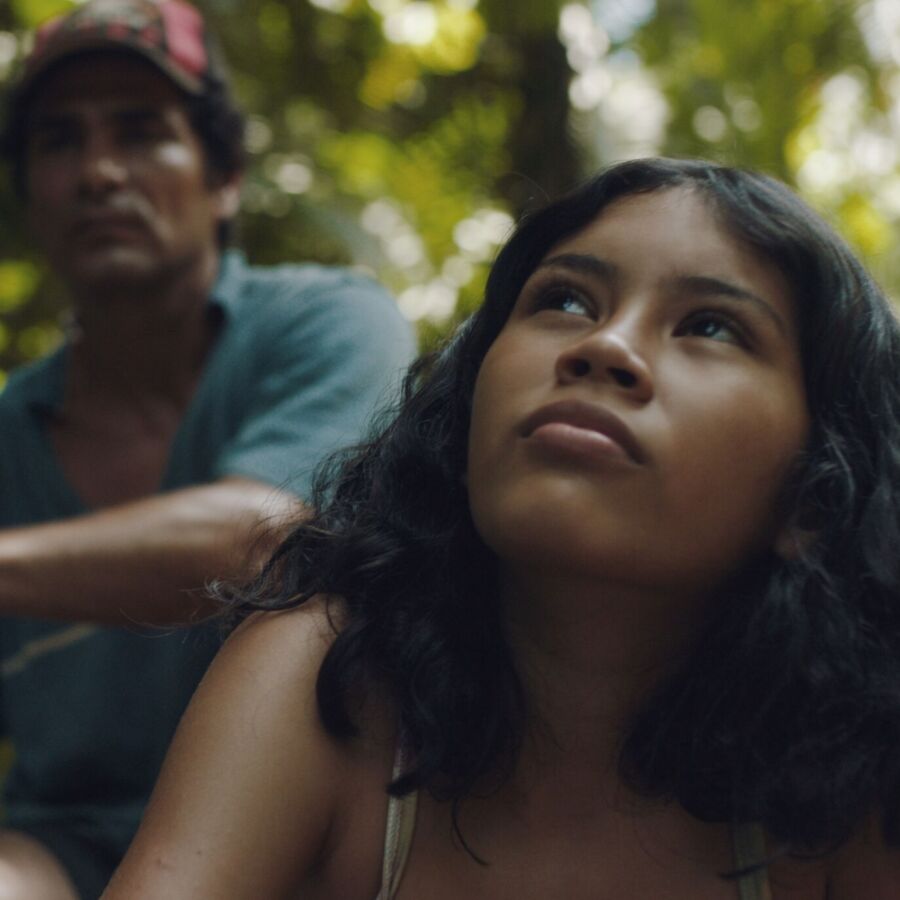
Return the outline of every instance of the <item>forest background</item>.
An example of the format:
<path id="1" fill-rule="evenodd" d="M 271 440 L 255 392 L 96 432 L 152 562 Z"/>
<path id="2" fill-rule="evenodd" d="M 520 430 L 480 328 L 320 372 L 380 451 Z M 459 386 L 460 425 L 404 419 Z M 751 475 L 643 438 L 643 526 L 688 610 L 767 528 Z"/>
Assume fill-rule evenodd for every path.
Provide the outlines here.
<path id="1" fill-rule="evenodd" d="M 247 140 L 251 164 L 245 184 L 239 242 L 253 263 L 310 260 L 358 265 L 386 283 L 418 330 L 424 347 L 433 344 L 479 302 L 488 263 L 518 217 L 611 161 L 654 154 L 701 156 L 764 170 L 791 183 L 848 238 L 892 297 L 900 297 L 897 239 L 900 213 L 900 2 L 893 0 L 312 0 L 197 0 L 223 44 L 239 99 L 251 116 Z M 7 172 L 0 170 L 0 383 L 11 368 L 46 352 L 64 333 L 63 293 L 31 249 Z M 9 83 L 28 44 L 28 30 L 76 0 L 0 0 L 0 93 Z"/>

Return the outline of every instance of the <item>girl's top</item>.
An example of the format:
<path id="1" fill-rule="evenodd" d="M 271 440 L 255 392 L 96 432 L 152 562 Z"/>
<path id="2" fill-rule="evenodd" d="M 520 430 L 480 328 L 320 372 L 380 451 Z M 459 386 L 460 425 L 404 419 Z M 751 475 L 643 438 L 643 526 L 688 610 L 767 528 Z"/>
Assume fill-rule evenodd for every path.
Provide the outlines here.
<path id="1" fill-rule="evenodd" d="M 393 900 L 400 884 L 411 845 L 415 826 L 417 795 L 415 791 L 401 797 L 389 796 L 382 871 L 382 885 L 376 900 Z M 739 900 L 772 900 L 766 869 L 758 866 L 766 856 L 765 838 L 762 829 L 755 824 L 733 825 L 732 832 L 734 865 L 737 871 L 753 869 L 737 879 Z M 402 754 L 398 752 L 394 767 L 393 778 L 399 777 L 403 768 Z"/>

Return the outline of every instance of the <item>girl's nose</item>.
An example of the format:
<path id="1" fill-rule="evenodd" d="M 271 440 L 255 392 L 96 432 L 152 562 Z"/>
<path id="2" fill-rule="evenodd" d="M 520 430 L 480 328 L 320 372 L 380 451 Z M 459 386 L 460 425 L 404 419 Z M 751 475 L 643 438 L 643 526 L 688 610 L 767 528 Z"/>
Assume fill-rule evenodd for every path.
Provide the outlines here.
<path id="1" fill-rule="evenodd" d="M 610 327 L 601 327 L 560 353 L 556 366 L 557 376 L 561 383 L 569 383 L 584 379 L 606 381 L 637 402 L 645 403 L 653 397 L 654 390 L 652 374 L 646 359 L 636 348 L 636 342 L 621 331 Z"/>

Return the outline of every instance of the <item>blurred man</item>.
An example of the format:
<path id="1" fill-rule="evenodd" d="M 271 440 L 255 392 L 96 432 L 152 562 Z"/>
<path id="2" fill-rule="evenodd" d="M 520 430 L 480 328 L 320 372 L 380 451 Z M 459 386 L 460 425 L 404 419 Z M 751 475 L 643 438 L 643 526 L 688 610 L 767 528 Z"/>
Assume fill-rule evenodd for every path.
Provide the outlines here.
<path id="1" fill-rule="evenodd" d="M 242 161 L 242 115 L 236 110 L 200 14 L 180 0 L 94 0 L 42 28 L 8 103 L 4 143 L 31 236 L 69 294 L 76 326 L 60 351 L 13 374 L 0 400 L 0 645 L 3 723 L 16 757 L 6 787 L 7 829 L 0 831 L 0 894 L 4 898 L 96 898 L 131 838 L 177 720 L 216 647 L 212 627 L 174 628 L 200 615 L 204 583 L 216 576 L 247 577 L 273 545 L 271 522 L 295 515 L 309 492 L 311 470 L 329 450 L 358 439 L 374 406 L 386 399 L 412 352 L 411 337 L 390 299 L 375 284 L 344 271 L 315 266 L 254 269 L 225 247 L 230 223 L 238 208 Z"/>

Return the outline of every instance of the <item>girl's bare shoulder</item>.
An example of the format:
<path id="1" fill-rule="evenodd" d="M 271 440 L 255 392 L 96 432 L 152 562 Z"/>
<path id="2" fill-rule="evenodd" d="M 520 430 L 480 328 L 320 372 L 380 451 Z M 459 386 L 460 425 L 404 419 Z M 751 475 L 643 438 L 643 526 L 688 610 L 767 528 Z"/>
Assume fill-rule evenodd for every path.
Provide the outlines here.
<path id="1" fill-rule="evenodd" d="M 829 889 L 827 896 L 831 900 L 895 900 L 900 897 L 900 848 L 888 846 L 883 839 L 880 824 L 873 816 L 862 831 L 836 854 L 830 862 L 828 879 Z"/>
<path id="2" fill-rule="evenodd" d="M 230 898 L 292 897 L 302 885 L 306 896 L 339 896 L 330 887 L 342 874 L 332 863 L 346 853 L 344 841 L 349 833 L 363 841 L 355 857 L 365 889 L 377 882 L 381 836 L 373 826 L 366 832 L 358 824 L 361 813 L 378 822 L 387 801 L 383 791 L 391 769 L 386 724 L 380 734 L 347 741 L 337 740 L 321 724 L 316 697 L 318 671 L 342 624 L 340 603 L 317 598 L 294 610 L 253 615 L 230 636 L 202 681 L 180 725 L 137 838 L 109 890 L 108 900 L 193 896 Z"/>

